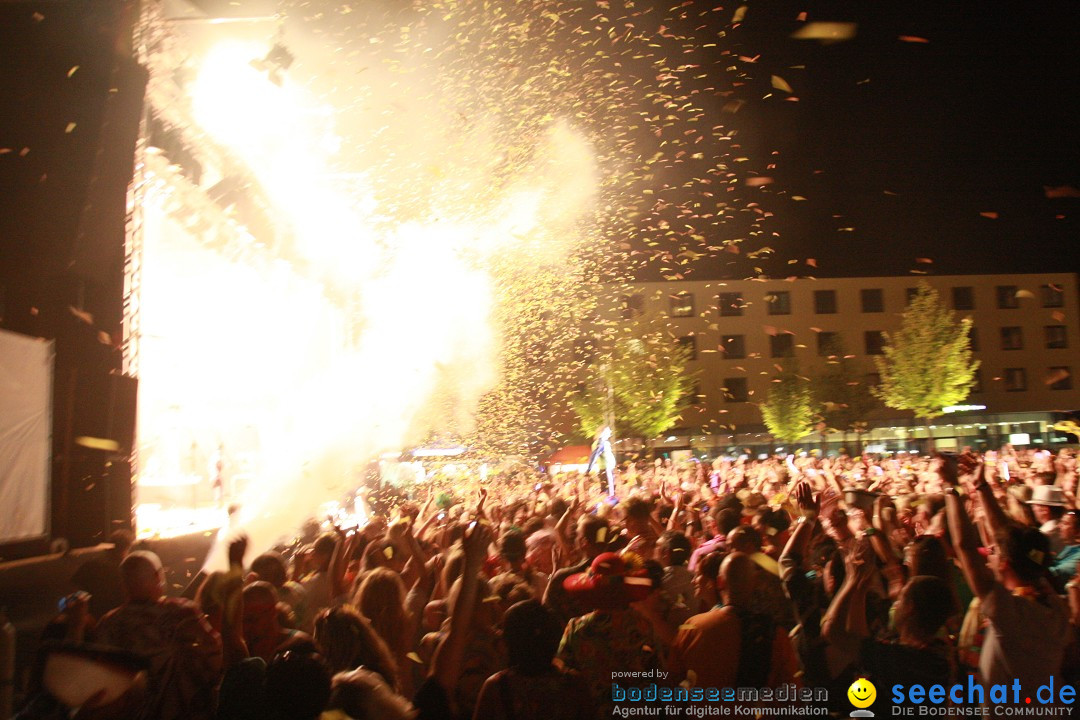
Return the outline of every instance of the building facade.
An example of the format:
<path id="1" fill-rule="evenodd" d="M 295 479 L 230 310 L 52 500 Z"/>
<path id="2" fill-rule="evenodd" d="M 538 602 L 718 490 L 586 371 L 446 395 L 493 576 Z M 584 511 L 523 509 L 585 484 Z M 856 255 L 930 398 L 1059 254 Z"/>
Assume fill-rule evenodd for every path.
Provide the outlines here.
<path id="1" fill-rule="evenodd" d="M 921 276 L 775 280 L 679 281 L 627 285 L 612 311 L 623 319 L 656 320 L 691 350 L 690 370 L 697 374 L 696 403 L 661 445 L 671 449 L 694 449 L 710 455 L 739 447 L 768 448 L 777 446 L 765 430 L 758 407 L 780 367 L 797 366 L 799 374 L 812 378 L 830 372 L 829 364 L 847 363 L 866 391 L 878 381 L 874 357 L 882 353 L 883 333 L 899 329 L 902 313 L 920 281 L 928 282 L 957 314 L 973 318 L 972 347 L 981 364 L 974 389 L 963 405 L 937 418 L 929 428 L 909 412 L 890 410 L 877 402 L 866 412 L 867 432 L 859 439 L 875 449 L 897 450 L 915 446 L 930 432 L 939 447 L 996 447 L 1006 443 L 1052 447 L 1072 439 L 1051 429 L 1055 421 L 1080 408 L 1080 385 L 1072 374 L 1080 368 L 1077 277 L 1065 273 L 1028 275 Z M 857 436 L 823 432 L 803 438 L 802 447 L 851 448 Z"/>

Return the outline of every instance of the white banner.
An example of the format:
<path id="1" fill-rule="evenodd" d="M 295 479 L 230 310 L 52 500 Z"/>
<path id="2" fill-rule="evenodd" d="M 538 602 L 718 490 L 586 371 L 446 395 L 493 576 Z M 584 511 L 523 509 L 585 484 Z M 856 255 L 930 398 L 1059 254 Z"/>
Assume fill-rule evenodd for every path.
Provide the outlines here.
<path id="1" fill-rule="evenodd" d="M 52 418 L 51 413 L 54 345 L 49 341 L 0 330 L 0 509 L 0 544 L 39 538 L 47 535 L 48 528 Z"/>

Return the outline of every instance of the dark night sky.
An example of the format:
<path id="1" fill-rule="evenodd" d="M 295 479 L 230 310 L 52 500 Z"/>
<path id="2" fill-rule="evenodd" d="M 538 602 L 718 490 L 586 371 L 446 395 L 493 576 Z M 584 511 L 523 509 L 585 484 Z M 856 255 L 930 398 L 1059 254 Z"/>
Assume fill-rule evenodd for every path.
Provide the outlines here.
<path id="1" fill-rule="evenodd" d="M 774 214 L 767 231 L 780 233 L 759 243 L 777 249 L 765 263 L 727 254 L 696 264 L 693 277 L 754 275 L 754 265 L 773 275 L 884 275 L 923 271 L 935 274 L 1080 270 L 1074 245 L 1080 238 L 1080 197 L 1047 198 L 1044 186 L 1080 188 L 1080 126 L 1076 96 L 1080 89 L 1080 4 L 1074 0 L 1038 0 L 1034 2 L 811 0 L 738 0 L 722 3 L 693 1 L 685 28 L 704 38 L 728 23 L 738 6 L 746 5 L 744 20 L 716 48 L 759 59 L 749 70 L 756 80 L 734 93 L 747 102 L 735 116 L 716 119 L 739 129 L 739 140 L 762 167 L 776 151 L 775 181 L 757 201 Z M 854 22 L 858 29 L 854 39 L 829 45 L 789 37 L 808 21 Z M 269 0 L 193 0 L 209 14 L 247 14 L 269 10 Z M 800 101 L 764 98 L 772 74 L 785 78 Z M 631 7 L 622 0 L 583 0 L 586 7 Z M 653 2 L 675 16 L 683 2 Z M 813 257 L 817 267 L 787 262 Z M 702 26 L 699 17 L 714 18 L 715 28 Z M 390 0 L 388 5 L 406 9 L 409 2 Z"/>
<path id="2" fill-rule="evenodd" d="M 747 68 L 755 80 L 733 92 L 746 103 L 735 116 L 716 119 L 739 129 L 739 141 L 761 169 L 775 155 L 774 183 L 750 197 L 773 214 L 761 243 L 777 249 L 772 259 L 755 261 L 728 254 L 698 263 L 691 277 L 748 276 L 756 265 L 773 276 L 901 274 L 916 270 L 937 274 L 1062 270 L 1079 272 L 1080 197 L 1048 198 L 1044 187 L 1065 187 L 1080 196 L 1080 139 L 1076 95 L 1080 88 L 1080 2 L 1065 0 L 1026 2 L 910 2 L 747 0 L 745 18 L 716 48 L 759 59 Z M 37 36 L 12 25 L 0 117 L 1 148 L 33 144 L 39 164 L 49 159 L 47 138 L 22 139 L 20 132 L 50 127 L 58 149 L 75 137 L 62 133 L 71 111 L 50 125 L 24 109 L 33 106 L 45 114 L 56 93 L 32 79 L 32 56 L 14 45 Z M 14 192 L 4 192 L 0 258 L 8 259 L 7 278 L 35 252 L 17 238 L 36 232 L 20 215 L 32 208 Z M 50 76 L 68 82 L 61 69 L 82 62 L 80 79 L 93 77 L 75 38 L 39 48 Z M 831 45 L 790 38 L 805 20 L 856 22 L 855 38 Z M 211 15 L 272 13 L 279 6 L 270 0 L 196 0 Z M 726 26 L 740 1 L 713 13 L 714 3 L 694 3 L 690 7 Z M 781 76 L 790 84 L 798 103 L 779 93 L 765 100 L 771 74 Z M 23 18 L 32 1 L 1 4 L 12 18 Z M 74 164 L 59 160 L 47 169 L 55 180 Z M 0 158 L 5 167 L 16 168 L 15 153 Z M 52 20 L 63 3 L 44 3 Z M 39 102 L 27 103 L 32 87 L 40 88 Z M 47 48 L 68 45 L 68 57 Z M 904 42 L 900 36 L 922 38 L 928 42 Z M 805 265 L 805 258 L 816 258 L 816 268 Z M 42 191 L 42 204 L 56 198 Z M 76 21 L 77 37 L 88 36 Z"/>
<path id="3" fill-rule="evenodd" d="M 773 190 L 806 197 L 807 201 L 773 201 L 778 254 L 765 271 L 822 275 L 901 274 L 914 269 L 942 273 L 1080 270 L 1075 244 L 1080 238 L 1080 198 L 1048 198 L 1043 186 L 1080 188 L 1080 139 L 1076 95 L 1080 88 L 1080 52 L 1076 41 L 1080 20 L 1080 4 L 1066 0 L 1027 3 L 923 2 L 793 2 L 765 0 L 749 3 L 744 27 L 731 34 L 746 55 L 761 53 L 760 63 L 789 82 L 800 102 L 758 101 L 744 107 L 743 132 L 756 136 L 760 151 L 780 151 Z M 830 45 L 788 39 L 804 10 L 809 20 L 857 22 L 859 32 L 853 40 Z M 784 265 L 789 258 L 816 257 L 818 269 Z M 929 42 L 902 41 L 901 36 L 921 38 Z M 933 259 L 932 264 L 914 262 L 917 257 Z"/>

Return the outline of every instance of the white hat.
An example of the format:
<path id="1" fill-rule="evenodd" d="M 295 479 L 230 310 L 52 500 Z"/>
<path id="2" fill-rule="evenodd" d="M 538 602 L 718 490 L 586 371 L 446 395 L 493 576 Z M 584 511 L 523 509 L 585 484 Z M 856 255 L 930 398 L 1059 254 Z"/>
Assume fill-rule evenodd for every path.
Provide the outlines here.
<path id="1" fill-rule="evenodd" d="M 1068 507 L 1063 489 L 1055 485 L 1038 485 L 1033 488 L 1032 498 L 1026 503 L 1030 505 L 1038 505 L 1058 507 Z"/>

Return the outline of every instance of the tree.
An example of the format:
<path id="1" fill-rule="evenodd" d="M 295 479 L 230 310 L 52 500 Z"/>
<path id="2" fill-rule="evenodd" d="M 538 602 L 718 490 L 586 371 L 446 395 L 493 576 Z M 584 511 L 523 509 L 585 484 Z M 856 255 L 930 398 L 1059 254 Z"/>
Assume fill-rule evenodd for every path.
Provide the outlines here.
<path id="1" fill-rule="evenodd" d="M 793 368 L 782 370 L 778 376 L 774 378 L 766 399 L 759 407 L 765 424 L 771 435 L 780 441 L 793 443 L 813 432 L 815 420 L 817 416 L 813 394 L 808 379 L 797 374 Z"/>
<path id="2" fill-rule="evenodd" d="M 969 334 L 973 322 L 970 317 L 960 318 L 943 304 L 935 290 L 925 283 L 921 283 L 904 312 L 900 330 L 895 333 L 884 333 L 883 355 L 874 358 L 882 381 L 873 393 L 890 408 L 910 411 L 927 422 L 943 413 L 943 408 L 960 403 L 966 398 L 975 382 L 975 374 L 980 362 L 973 360 Z"/>
<path id="3" fill-rule="evenodd" d="M 607 357 L 593 362 L 583 392 L 571 402 L 578 417 L 582 434 L 590 438 L 608 422 L 608 412 L 615 417 L 615 435 L 631 435 L 649 440 L 670 429 L 693 402 L 690 392 L 694 384 L 694 376 L 687 372 L 690 351 L 664 331 L 646 326 L 625 329 L 618 337 Z"/>

